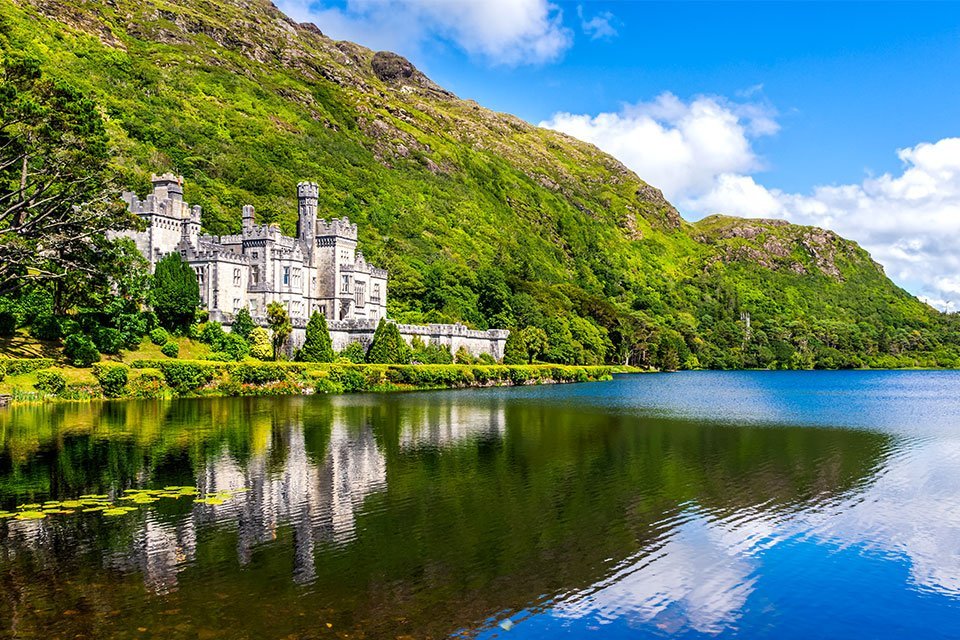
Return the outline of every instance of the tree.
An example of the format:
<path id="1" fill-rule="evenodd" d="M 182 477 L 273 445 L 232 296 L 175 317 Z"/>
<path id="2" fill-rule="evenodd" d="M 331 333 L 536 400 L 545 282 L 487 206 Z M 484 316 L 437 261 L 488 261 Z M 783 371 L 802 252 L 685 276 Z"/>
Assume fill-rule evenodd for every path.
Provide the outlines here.
<path id="1" fill-rule="evenodd" d="M 236 335 L 247 341 L 251 333 L 255 326 L 249 311 L 246 307 L 242 307 L 237 313 L 231 326 L 231 333 Z"/>
<path id="2" fill-rule="evenodd" d="M 550 345 L 548 337 L 545 331 L 537 327 L 529 326 L 520 331 L 520 338 L 524 345 L 528 356 L 528 362 L 532 364 L 533 362 L 546 353 Z"/>
<path id="3" fill-rule="evenodd" d="M 176 331 L 183 330 L 192 323 L 199 301 L 199 286 L 195 272 L 181 257 L 179 253 L 171 253 L 159 260 L 156 265 L 151 290 L 151 299 L 154 310 L 161 324 L 167 329 Z"/>
<path id="4" fill-rule="evenodd" d="M 454 360 L 456 364 L 474 364 L 474 359 L 470 352 L 465 346 L 461 345 L 457 350 L 454 356 Z"/>
<path id="5" fill-rule="evenodd" d="M 81 91 L 61 81 L 44 77 L 38 60 L 16 51 L 7 51 L 0 66 L 0 294 L 19 290 L 29 282 L 56 282 L 77 278 L 95 282 L 99 273 L 112 264 L 103 257 L 112 243 L 107 232 L 126 229 L 139 224 L 134 216 L 126 212 L 113 183 L 107 132 L 103 119 L 95 104 Z"/>
<path id="6" fill-rule="evenodd" d="M 508 336 L 504 346 L 503 363 L 509 365 L 520 365 L 527 364 L 530 359 L 526 345 L 522 338 L 522 332 L 518 330 L 512 330 Z"/>
<path id="7" fill-rule="evenodd" d="M 366 355 L 366 363 L 391 364 L 406 364 L 410 362 L 411 354 L 410 348 L 403 339 L 398 329 L 394 323 L 381 319 L 376 330 L 370 347 Z"/>
<path id="8" fill-rule="evenodd" d="M 315 311 L 311 316 L 306 328 L 305 341 L 299 353 L 299 360 L 307 362 L 333 362 L 334 354 L 325 316 Z"/>
<path id="9" fill-rule="evenodd" d="M 255 327 L 251 332 L 249 337 L 250 347 L 250 355 L 261 360 L 267 360 L 271 358 L 272 352 L 270 337 L 266 329 L 259 327 Z"/>
<path id="10" fill-rule="evenodd" d="M 292 325 L 287 311 L 283 305 L 279 302 L 274 301 L 269 304 L 267 310 L 267 320 L 272 332 L 271 340 L 273 349 L 273 359 L 277 360 L 288 338 L 292 332 Z"/>

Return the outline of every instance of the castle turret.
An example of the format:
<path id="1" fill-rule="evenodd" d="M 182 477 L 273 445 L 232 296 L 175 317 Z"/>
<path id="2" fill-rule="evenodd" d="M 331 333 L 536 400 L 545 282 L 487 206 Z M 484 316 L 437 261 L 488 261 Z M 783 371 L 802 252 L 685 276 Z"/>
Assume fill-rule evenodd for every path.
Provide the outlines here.
<path id="1" fill-rule="evenodd" d="M 161 201 L 167 198 L 173 200 L 182 201 L 183 197 L 183 177 L 167 172 L 161 175 L 152 174 L 151 179 L 154 189 L 153 193 L 157 200 Z"/>
<path id="2" fill-rule="evenodd" d="M 315 243 L 317 219 L 317 211 L 319 190 L 317 183 L 307 182 L 300 182 L 297 187 L 298 195 L 298 214 L 297 237 L 304 243 L 309 261 L 313 256 Z"/>
<path id="3" fill-rule="evenodd" d="M 255 224 L 255 211 L 253 205 L 244 205 L 242 208 L 242 228 L 245 230 L 252 229 Z"/>

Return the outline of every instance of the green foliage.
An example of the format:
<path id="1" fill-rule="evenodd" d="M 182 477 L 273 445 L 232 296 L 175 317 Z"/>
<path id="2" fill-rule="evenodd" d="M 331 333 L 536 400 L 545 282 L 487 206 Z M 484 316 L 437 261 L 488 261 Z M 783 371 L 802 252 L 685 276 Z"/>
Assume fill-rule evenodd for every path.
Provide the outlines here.
<path id="1" fill-rule="evenodd" d="M 6 375 L 15 376 L 28 374 L 41 369 L 45 369 L 54 365 L 54 360 L 47 358 L 28 359 L 10 358 L 5 358 L 1 360 L 5 365 Z"/>
<path id="2" fill-rule="evenodd" d="M 412 354 L 411 358 L 414 363 L 427 364 L 453 364 L 453 356 L 448 348 L 435 342 L 426 345 L 419 336 L 414 336 L 410 345 Z"/>
<path id="3" fill-rule="evenodd" d="M 522 352 L 526 354 L 527 360 L 531 364 L 545 354 L 550 346 L 547 334 L 543 329 L 533 326 L 526 326 L 518 335 L 518 342 L 523 345 Z"/>
<path id="4" fill-rule="evenodd" d="M 199 303 L 199 287 L 196 275 L 187 263 L 183 261 L 179 253 L 174 252 L 160 259 L 157 263 L 153 274 L 150 299 L 159 320 L 164 327 L 172 331 L 184 331 L 193 321 L 195 312 Z"/>
<path id="5" fill-rule="evenodd" d="M 171 340 L 162 345 L 160 350 L 162 354 L 170 358 L 176 359 L 179 355 L 179 344 L 176 342 Z"/>
<path id="6" fill-rule="evenodd" d="M 163 397 L 166 390 L 165 379 L 163 374 L 159 369 L 149 368 L 139 370 L 138 374 L 131 379 L 128 384 L 128 392 L 131 397 L 140 398 L 152 398 Z"/>
<path id="7" fill-rule="evenodd" d="M 0 359 L 0 382 L 1 382 L 5 379 L 6 373 L 6 365 L 4 361 Z"/>
<path id="8" fill-rule="evenodd" d="M 62 335 L 60 320 L 51 313 L 46 313 L 36 317 L 30 324 L 30 335 L 39 340 L 54 341 L 60 339 Z"/>
<path id="9" fill-rule="evenodd" d="M 44 71 L 40 58 L 13 44 L 5 37 L 0 76 L 0 180 L 4 196 L 0 202 L 0 292 L 13 292 L 33 283 L 45 283 L 58 288 L 81 282 L 95 284 L 112 265 L 102 257 L 112 246 L 106 232 L 129 227 L 131 219 L 116 198 L 109 161 L 107 129 L 97 104 L 84 91 L 61 77 L 51 77 Z"/>
<path id="10" fill-rule="evenodd" d="M 46 149 L 60 149 L 73 134 L 93 152 L 90 159 L 79 157 L 79 146 L 64 153 L 101 176 L 106 137 L 112 142 L 118 186 L 99 195 L 129 188 L 144 192 L 151 172 L 176 168 L 187 176 L 187 200 L 203 206 L 205 233 L 224 234 L 238 231 L 240 204 L 255 204 L 261 223 L 275 223 L 291 234 L 296 224 L 295 184 L 304 178 L 318 181 L 321 207 L 358 223 L 362 247 L 372 262 L 391 269 L 390 316 L 402 322 L 463 322 L 474 327 L 515 327 L 506 359 L 578 364 L 613 362 L 649 367 L 740 367 L 953 366 L 960 362 L 960 316 L 939 314 L 892 284 L 858 246 L 809 228 L 715 217 L 687 225 L 653 188 L 593 147 L 429 90 L 390 90 L 365 62 L 372 54 L 358 46 L 347 59 L 335 43 L 301 32 L 273 29 L 274 20 L 258 6 L 245 7 L 242 21 L 233 12 L 210 17 L 211 6 L 188 0 L 176 6 L 193 20 L 212 20 L 232 44 L 224 47 L 205 29 L 190 30 L 129 0 L 120 0 L 107 12 L 94 3 L 70 5 L 63 21 L 10 2 L 3 7 L 4 99 L 14 115 L 35 102 L 38 109 L 25 128 L 58 116 L 51 107 L 62 102 L 66 133 L 44 132 Z M 96 256 L 112 273 L 102 286 L 89 274 L 57 287 L 34 283 L 3 304 L 19 321 L 71 308 L 108 308 L 113 287 L 134 307 L 137 270 L 118 266 L 136 257 L 120 245 Z M 305 73 L 278 57 L 251 56 L 250 51 L 291 51 L 309 69 L 324 69 L 324 74 Z M 192 314 L 181 308 L 174 320 L 156 308 L 165 325 L 177 325 Z M 172 299 L 196 307 L 196 293 Z M 358 361 L 363 348 L 351 347 L 345 357 Z M 270 358 L 250 338 L 255 357 Z M 6 174 L 4 184 L 15 189 L 18 177 Z M 109 318 L 101 323 L 132 335 Z M 433 357 L 418 348 L 417 361 Z M 103 44 L 105 32 L 119 44 Z"/>
<path id="11" fill-rule="evenodd" d="M 382 318 L 379 322 L 370 346 L 366 354 L 366 362 L 377 364 L 404 364 L 409 362 L 411 357 L 411 350 L 404 340 L 395 324 Z"/>
<path id="12" fill-rule="evenodd" d="M 98 327 L 93 334 L 93 341 L 98 350 L 104 354 L 113 355 L 118 353 L 124 344 L 124 335 L 118 330 L 111 327 Z"/>
<path id="13" fill-rule="evenodd" d="M 455 364 L 473 364 L 474 360 L 473 356 L 465 346 L 460 346 L 454 356 Z"/>
<path id="14" fill-rule="evenodd" d="M 150 332 L 150 338 L 152 343 L 159 346 L 163 346 L 167 343 L 169 339 L 169 335 L 167 331 L 161 327 L 157 327 Z"/>
<path id="15" fill-rule="evenodd" d="M 250 345 L 243 337 L 230 333 L 224 335 L 220 343 L 217 348 L 222 353 L 226 354 L 232 361 L 241 361 L 250 351 Z"/>
<path id="16" fill-rule="evenodd" d="M 64 354 L 69 361 L 75 366 L 80 367 L 87 367 L 100 360 L 100 353 L 91 339 L 82 333 L 73 333 L 64 340 Z"/>
<path id="17" fill-rule="evenodd" d="M 59 371 L 52 369 L 43 369 L 36 372 L 37 382 L 33 385 L 37 390 L 55 395 L 60 393 L 67 387 L 67 381 L 65 376 Z"/>
<path id="18" fill-rule="evenodd" d="M 255 327 L 251 332 L 249 337 L 250 345 L 250 355 L 260 360 L 269 360 L 272 355 L 272 348 L 269 335 L 266 329 L 259 327 Z"/>
<path id="19" fill-rule="evenodd" d="M 129 369 L 125 364 L 107 362 L 94 365 L 93 372 L 101 387 L 102 392 L 105 397 L 112 398 L 121 397 L 126 393 L 129 373 Z"/>
<path id="20" fill-rule="evenodd" d="M 299 360 L 307 362 L 332 362 L 334 358 L 333 349 L 325 316 L 315 311 L 311 316 L 305 331 L 305 341 L 299 353 Z"/>
<path id="21" fill-rule="evenodd" d="M 237 313 L 231 326 L 231 333 L 239 336 L 245 340 L 248 340 L 251 333 L 255 326 L 249 311 L 246 307 L 242 307 Z"/>
<path id="22" fill-rule="evenodd" d="M 222 343 L 227 334 L 219 323 L 213 322 L 208 322 L 201 325 L 198 337 L 200 341 L 209 345 L 215 350 L 219 350 Z"/>
<path id="23" fill-rule="evenodd" d="M 504 350 L 503 363 L 509 365 L 517 365 L 526 364 L 531 361 L 526 345 L 522 337 L 522 332 L 518 330 L 512 330 L 508 336 L 504 346 Z"/>
<path id="24" fill-rule="evenodd" d="M 280 302 L 270 302 L 267 308 L 267 320 L 271 330 L 271 339 L 274 360 L 278 359 L 284 346 L 292 331 L 292 325 L 289 316 L 285 307 Z"/>
<path id="25" fill-rule="evenodd" d="M 354 341 L 349 344 L 345 349 L 338 354 L 338 358 L 347 360 L 352 363 L 359 364 L 366 361 L 366 351 L 364 347 L 360 342 Z"/>

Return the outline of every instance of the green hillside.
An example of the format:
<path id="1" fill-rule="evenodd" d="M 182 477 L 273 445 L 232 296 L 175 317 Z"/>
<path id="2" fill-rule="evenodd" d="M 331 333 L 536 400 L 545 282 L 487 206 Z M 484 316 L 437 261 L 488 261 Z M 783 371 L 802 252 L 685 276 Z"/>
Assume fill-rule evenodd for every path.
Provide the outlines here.
<path id="1" fill-rule="evenodd" d="M 260 221 L 276 221 L 290 234 L 295 229 L 295 183 L 308 179 L 319 183 L 322 216 L 347 216 L 359 225 L 361 245 L 369 259 L 390 269 L 390 315 L 409 322 L 461 321 L 476 327 L 542 328 L 549 341 L 539 360 L 587 364 L 610 361 L 666 367 L 954 366 L 960 363 L 958 335 L 951 321 L 892 284 L 862 248 L 827 231 L 769 221 L 714 217 L 689 225 L 655 188 L 593 146 L 460 99 L 434 84 L 401 57 L 326 38 L 315 26 L 296 24 L 264 0 L 89 1 L 77 0 L 0 1 L 0 44 L 6 52 L 24 51 L 41 59 L 45 73 L 78 87 L 99 104 L 110 133 L 119 187 L 146 192 L 150 173 L 171 170 L 186 176 L 185 198 L 203 207 L 206 231 L 216 234 L 239 231 L 241 204 L 254 204 Z"/>

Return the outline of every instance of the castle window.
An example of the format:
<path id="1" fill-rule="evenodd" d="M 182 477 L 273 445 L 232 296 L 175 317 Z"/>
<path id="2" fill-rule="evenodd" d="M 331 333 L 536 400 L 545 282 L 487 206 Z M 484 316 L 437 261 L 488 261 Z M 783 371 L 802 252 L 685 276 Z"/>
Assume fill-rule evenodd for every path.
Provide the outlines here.
<path id="1" fill-rule="evenodd" d="M 197 267 L 196 271 L 199 287 L 200 285 L 201 289 L 204 283 L 204 271 L 202 267 Z"/>
<path id="2" fill-rule="evenodd" d="M 288 267 L 284 267 L 283 270 L 283 279 L 282 281 L 284 285 L 289 285 L 290 281 L 290 268 Z"/>
<path id="3" fill-rule="evenodd" d="M 379 303 L 381 299 L 380 294 L 380 285 L 375 283 L 372 290 L 371 301 L 377 303 Z"/>
<path id="4" fill-rule="evenodd" d="M 241 281 L 241 270 L 238 268 L 234 268 L 233 277 L 233 284 L 237 286 L 239 286 Z"/>
<path id="5" fill-rule="evenodd" d="M 259 266 L 254 264 L 251 268 L 251 284 L 255 286 L 259 284 Z"/>
<path id="6" fill-rule="evenodd" d="M 301 284 L 301 269 L 293 269 L 293 285 L 299 287 Z"/>
<path id="7" fill-rule="evenodd" d="M 241 305 L 241 301 L 239 298 L 235 298 L 233 302 L 233 308 L 235 314 L 238 310 L 239 310 Z"/>
<path id="8" fill-rule="evenodd" d="M 355 302 L 356 306 L 363 306 L 365 303 L 365 287 L 366 283 L 362 282 L 356 282 L 355 293 Z"/>
<path id="9" fill-rule="evenodd" d="M 341 289 L 342 293 L 350 293 L 350 275 L 342 275 Z"/>
<path id="10" fill-rule="evenodd" d="M 324 316 L 328 315 L 327 314 L 327 310 L 326 305 L 320 305 L 319 308 L 319 313 Z"/>

